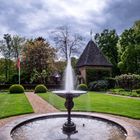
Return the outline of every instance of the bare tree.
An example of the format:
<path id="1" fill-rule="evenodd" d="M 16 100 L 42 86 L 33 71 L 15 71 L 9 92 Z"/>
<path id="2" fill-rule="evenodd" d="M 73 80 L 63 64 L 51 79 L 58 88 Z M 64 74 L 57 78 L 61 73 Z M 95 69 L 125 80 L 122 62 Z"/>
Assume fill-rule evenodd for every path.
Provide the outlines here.
<path id="1" fill-rule="evenodd" d="M 24 46 L 25 42 L 26 41 L 24 37 L 21 37 L 17 35 L 15 36 L 13 36 L 12 39 L 12 43 L 13 55 L 15 59 L 16 60 L 17 60 Z"/>
<path id="2" fill-rule="evenodd" d="M 53 39 L 55 43 L 57 48 L 58 48 L 59 52 L 62 53 L 66 60 L 67 60 L 68 56 L 71 56 L 75 54 L 75 55 L 79 53 L 79 49 L 83 43 L 83 37 L 78 34 L 75 34 L 71 33 L 70 28 L 67 26 L 60 26 L 62 27 L 58 27 L 55 31 L 51 32 L 53 33 Z"/>

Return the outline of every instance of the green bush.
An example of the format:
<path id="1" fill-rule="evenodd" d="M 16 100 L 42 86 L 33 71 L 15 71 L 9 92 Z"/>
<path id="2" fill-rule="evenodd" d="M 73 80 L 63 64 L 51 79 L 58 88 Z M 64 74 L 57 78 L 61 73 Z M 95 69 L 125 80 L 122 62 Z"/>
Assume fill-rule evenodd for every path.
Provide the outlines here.
<path id="1" fill-rule="evenodd" d="M 18 84 L 13 84 L 15 85 L 10 86 L 9 91 L 9 93 L 24 93 L 24 87 L 23 86 Z"/>
<path id="2" fill-rule="evenodd" d="M 139 97 L 139 95 L 135 92 L 133 92 L 129 95 L 132 97 Z"/>
<path id="3" fill-rule="evenodd" d="M 81 90 L 86 91 L 88 90 L 88 88 L 86 84 L 81 84 L 77 86 L 77 90 Z"/>
<path id="4" fill-rule="evenodd" d="M 47 91 L 47 89 L 45 85 L 41 84 L 39 86 L 38 84 L 35 88 L 35 93 L 46 93 Z"/>
<path id="5" fill-rule="evenodd" d="M 120 92 L 124 92 L 126 90 L 122 88 L 113 88 L 115 89 L 110 89 L 111 92 L 119 93 Z"/>
<path id="6" fill-rule="evenodd" d="M 140 89 L 138 89 L 137 88 L 136 93 L 140 95 Z"/>
<path id="7" fill-rule="evenodd" d="M 111 91 L 108 93 L 119 95 L 127 96 L 136 97 L 140 97 L 140 94 L 137 93 L 137 91 L 140 92 L 140 89 L 130 91 L 120 88 L 115 88 L 117 89 L 112 89 L 108 90 Z"/>
<path id="8" fill-rule="evenodd" d="M 86 69 L 86 80 L 87 84 L 91 83 L 92 81 L 103 80 L 107 77 L 110 77 L 110 71 L 105 69 L 97 69 L 90 68 Z"/>
<path id="9" fill-rule="evenodd" d="M 108 88 L 115 88 L 116 81 L 115 78 L 110 77 L 108 78 L 105 79 L 108 81 Z"/>
<path id="10" fill-rule="evenodd" d="M 116 81 L 118 87 L 124 88 L 126 90 L 130 90 L 140 88 L 140 75 L 132 74 L 123 74 L 119 76 L 117 76 L 115 77 Z"/>
<path id="11" fill-rule="evenodd" d="M 89 84 L 89 90 L 92 91 L 103 91 L 107 90 L 108 86 L 108 81 L 106 80 L 100 80 L 92 82 Z"/>

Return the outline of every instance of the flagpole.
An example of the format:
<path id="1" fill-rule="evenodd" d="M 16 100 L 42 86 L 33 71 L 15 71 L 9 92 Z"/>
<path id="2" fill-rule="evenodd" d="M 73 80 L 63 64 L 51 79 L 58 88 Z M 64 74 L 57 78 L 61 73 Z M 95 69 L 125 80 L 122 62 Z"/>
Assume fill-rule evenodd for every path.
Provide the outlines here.
<path id="1" fill-rule="evenodd" d="M 20 66 L 19 68 L 19 85 L 20 83 Z"/>
<path id="2" fill-rule="evenodd" d="M 18 74 L 18 81 L 20 85 L 20 58 L 19 56 L 17 62 Z"/>

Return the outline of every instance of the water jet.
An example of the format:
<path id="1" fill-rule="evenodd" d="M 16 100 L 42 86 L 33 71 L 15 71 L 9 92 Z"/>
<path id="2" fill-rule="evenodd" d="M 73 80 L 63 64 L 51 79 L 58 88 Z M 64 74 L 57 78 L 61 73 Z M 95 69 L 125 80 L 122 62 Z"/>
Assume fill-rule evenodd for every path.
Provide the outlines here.
<path id="1" fill-rule="evenodd" d="M 73 76 L 73 72 L 71 64 L 71 61 L 69 57 L 68 56 L 68 60 L 65 73 L 65 90 L 55 91 L 52 92 L 59 96 L 66 99 L 65 103 L 65 107 L 66 107 L 68 113 L 67 118 L 67 123 L 66 121 L 63 125 L 62 131 L 63 129 L 63 133 L 68 134 L 73 134 L 79 132 L 76 129 L 76 124 L 75 126 L 74 122 L 71 121 L 71 111 L 74 106 L 73 98 L 77 97 L 83 94 L 86 94 L 86 91 L 79 91 L 74 90 L 74 83 Z"/>

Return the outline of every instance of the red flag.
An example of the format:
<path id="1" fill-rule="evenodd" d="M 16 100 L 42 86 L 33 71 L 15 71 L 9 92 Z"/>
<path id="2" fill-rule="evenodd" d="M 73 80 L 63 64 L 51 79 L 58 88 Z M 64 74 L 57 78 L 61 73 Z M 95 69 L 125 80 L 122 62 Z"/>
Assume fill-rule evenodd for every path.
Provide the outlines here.
<path id="1" fill-rule="evenodd" d="M 18 58 L 17 61 L 17 68 L 20 69 L 20 58 Z"/>

